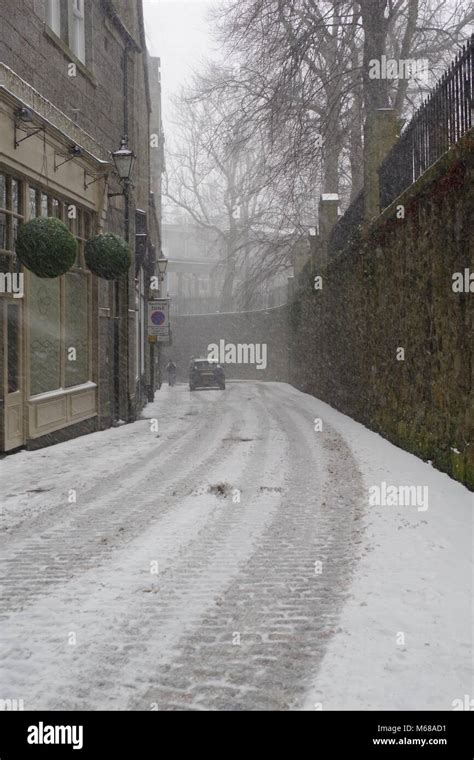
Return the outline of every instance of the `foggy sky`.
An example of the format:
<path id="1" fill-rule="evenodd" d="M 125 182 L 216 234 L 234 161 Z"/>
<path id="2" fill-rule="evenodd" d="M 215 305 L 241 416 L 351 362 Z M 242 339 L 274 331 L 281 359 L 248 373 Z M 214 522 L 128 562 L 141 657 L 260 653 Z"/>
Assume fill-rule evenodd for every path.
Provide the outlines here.
<path id="1" fill-rule="evenodd" d="M 163 97 L 163 117 L 165 132 L 169 129 L 170 109 L 169 99 L 185 82 L 194 69 L 198 68 L 201 60 L 212 52 L 214 45 L 206 18 L 207 11 L 216 4 L 210 0 L 144 0 L 143 4 L 144 8 L 147 42 L 150 53 L 161 58 Z"/>

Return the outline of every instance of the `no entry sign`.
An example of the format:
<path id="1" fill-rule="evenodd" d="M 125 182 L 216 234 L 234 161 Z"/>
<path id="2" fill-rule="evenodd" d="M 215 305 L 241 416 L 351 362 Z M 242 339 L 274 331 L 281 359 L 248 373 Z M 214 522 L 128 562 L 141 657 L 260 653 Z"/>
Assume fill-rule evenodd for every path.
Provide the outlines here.
<path id="1" fill-rule="evenodd" d="M 158 342 L 163 342 L 168 341 L 170 332 L 169 327 L 169 299 L 156 299 L 148 303 L 148 332 L 149 336 L 156 336 Z"/>

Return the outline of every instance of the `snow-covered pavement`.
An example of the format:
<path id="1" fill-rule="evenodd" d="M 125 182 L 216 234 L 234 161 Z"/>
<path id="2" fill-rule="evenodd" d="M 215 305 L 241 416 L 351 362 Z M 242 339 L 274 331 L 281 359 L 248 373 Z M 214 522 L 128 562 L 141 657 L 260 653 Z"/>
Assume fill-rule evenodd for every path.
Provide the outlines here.
<path id="1" fill-rule="evenodd" d="M 141 421 L 38 451 L 20 453 L 0 461 L 3 502 L 0 518 L 1 595 L 0 608 L 0 699 L 23 699 L 25 709 L 451 709 L 453 700 L 472 694 L 472 494 L 460 485 L 317 400 L 281 383 L 228 383 L 228 390 L 190 393 L 185 385 L 161 390 Z M 368 503 L 370 488 L 382 484 L 427 486 L 430 506 L 379 506 Z"/>

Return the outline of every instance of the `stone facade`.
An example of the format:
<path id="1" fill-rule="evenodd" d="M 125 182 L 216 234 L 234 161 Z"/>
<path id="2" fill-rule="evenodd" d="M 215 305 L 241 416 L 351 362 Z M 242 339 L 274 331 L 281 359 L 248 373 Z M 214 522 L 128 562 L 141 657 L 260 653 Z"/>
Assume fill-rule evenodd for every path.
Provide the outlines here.
<path id="1" fill-rule="evenodd" d="M 28 344 L 31 324 L 35 319 L 28 290 L 21 304 L 22 352 L 21 372 L 24 413 L 17 426 L 23 429 L 23 445 L 40 445 L 111 425 L 115 419 L 134 420 L 150 394 L 150 383 L 159 373 L 150 371 L 159 358 L 150 351 L 146 336 L 146 309 L 150 277 L 155 274 L 155 261 L 161 250 L 160 213 L 160 183 L 150 177 L 150 142 L 151 120 L 161 132 L 160 89 L 151 92 L 149 64 L 141 3 L 118 0 L 21 0 L 0 4 L 0 116 L 3 136 L 0 140 L 0 175 L 4 172 L 8 183 L 19 181 L 23 195 L 21 222 L 29 219 L 28 194 L 34 186 L 54 203 L 57 196 L 67 204 L 76 202 L 91 221 L 90 236 L 107 230 L 129 240 L 134 260 L 128 275 L 115 283 L 90 276 L 86 319 L 90 320 L 88 338 L 91 357 L 87 389 L 89 405 L 69 388 L 61 398 L 61 382 L 48 418 L 48 398 L 30 399 L 28 375 L 32 354 Z M 119 148 L 125 134 L 136 158 L 128 204 L 114 173 L 111 153 Z M 7 307 L 0 301 L 0 399 L 8 406 L 6 383 L 8 350 Z M 32 109 L 34 126 L 41 129 L 15 148 L 13 137 L 15 114 L 20 106 Z M 56 164 L 68 157 L 72 144 L 86 150 L 84 156 L 64 163 L 56 170 Z M 39 423 L 32 435 L 27 418 L 36 420 L 39 403 L 45 423 L 43 439 Z M 6 449 L 7 424 L 0 410 L 1 450 Z"/>

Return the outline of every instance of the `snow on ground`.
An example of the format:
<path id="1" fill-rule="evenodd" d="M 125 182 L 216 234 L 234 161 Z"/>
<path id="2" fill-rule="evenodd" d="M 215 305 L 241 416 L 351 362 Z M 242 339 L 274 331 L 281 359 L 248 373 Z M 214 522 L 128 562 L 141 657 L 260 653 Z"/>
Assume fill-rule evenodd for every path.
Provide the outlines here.
<path id="1" fill-rule="evenodd" d="M 105 479 L 112 476 L 120 467 L 130 463 L 132 451 L 135 458 L 149 450 L 151 440 L 147 434 L 150 429 L 150 421 L 140 420 L 134 424 L 111 428 L 104 431 L 80 437 L 52 447 L 30 452 L 24 450 L 0 460 L 0 481 L 3 485 L 0 518 L 0 530 L 7 530 L 27 517 L 32 517 L 50 507 L 52 502 L 68 504 L 71 488 L 80 491 L 86 488 L 88 483 L 99 477 Z M 142 416 L 151 418 L 159 413 L 159 426 L 166 426 L 168 438 L 178 434 L 183 426 L 181 414 L 190 414 L 189 409 L 177 414 L 175 401 L 167 386 L 163 386 L 162 396 L 156 404 L 147 406 Z"/>
<path id="2" fill-rule="evenodd" d="M 359 563 L 355 571 L 349 600 L 344 607 L 339 623 L 340 629 L 329 645 L 323 664 L 306 699 L 305 709 L 402 710 L 450 710 L 454 700 L 474 694 L 472 662 L 473 644 L 473 524 L 474 495 L 457 482 L 320 401 L 311 398 L 310 403 L 316 415 L 330 422 L 351 446 L 363 473 L 367 496 L 364 543 L 358 548 Z M 369 506 L 369 487 L 382 484 L 428 486 L 428 509 L 423 512 L 423 506 Z"/>
<path id="3" fill-rule="evenodd" d="M 0 461 L 0 477 L 5 498 L 0 517 L 1 603 L 0 698 L 23 699 L 28 709 L 451 709 L 452 701 L 472 693 L 472 494 L 460 485 L 321 402 L 286 385 L 274 383 L 229 383 L 227 390 L 190 393 L 184 385 L 161 390 L 140 421 L 35 452 L 23 452 Z M 429 506 L 369 506 L 369 488 L 386 484 L 428 486 Z M 315 430 L 314 419 L 323 419 L 323 430 Z"/>

